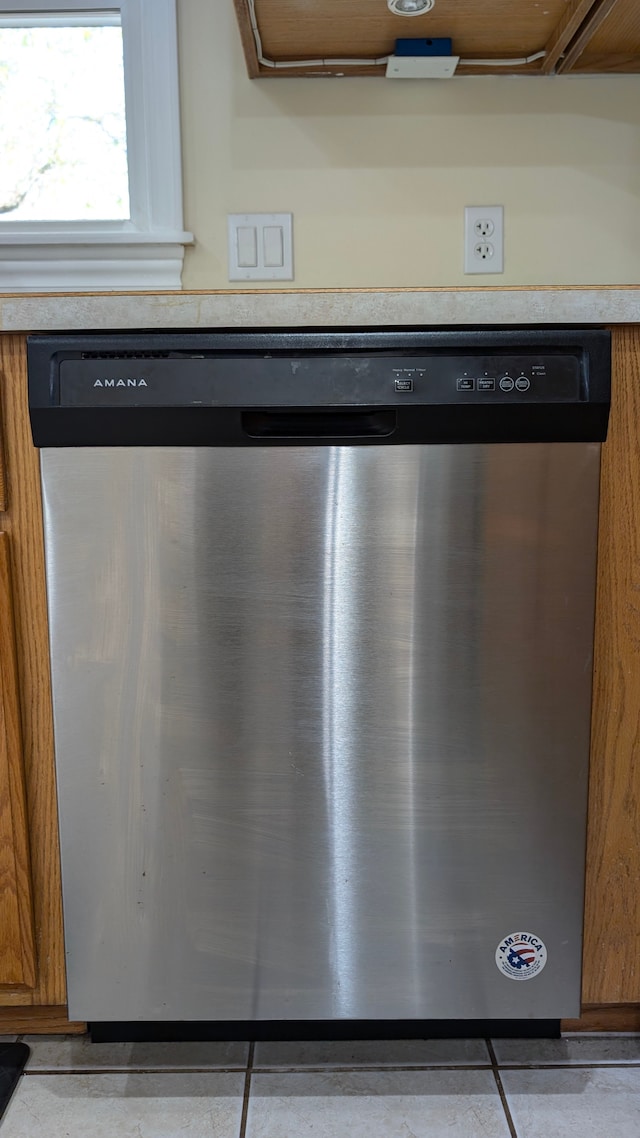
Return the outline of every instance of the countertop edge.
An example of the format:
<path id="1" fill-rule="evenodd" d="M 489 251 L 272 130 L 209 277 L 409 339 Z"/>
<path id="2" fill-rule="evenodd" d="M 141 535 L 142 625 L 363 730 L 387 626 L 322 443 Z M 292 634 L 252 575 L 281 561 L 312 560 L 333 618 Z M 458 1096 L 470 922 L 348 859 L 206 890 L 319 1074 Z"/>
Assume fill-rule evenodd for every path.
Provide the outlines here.
<path id="1" fill-rule="evenodd" d="M 640 324 L 640 286 L 621 286 L 440 288 L 235 290 L 175 292 L 0 294 L 0 333 L 16 332 L 174 328 L 344 326 L 408 326 L 544 324 Z"/>

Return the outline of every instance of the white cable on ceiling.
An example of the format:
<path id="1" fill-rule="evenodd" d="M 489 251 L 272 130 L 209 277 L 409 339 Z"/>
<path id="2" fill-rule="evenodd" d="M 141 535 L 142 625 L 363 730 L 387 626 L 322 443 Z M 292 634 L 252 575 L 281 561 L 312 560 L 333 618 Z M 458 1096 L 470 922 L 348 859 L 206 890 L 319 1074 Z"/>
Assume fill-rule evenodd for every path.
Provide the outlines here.
<path id="1" fill-rule="evenodd" d="M 255 0 L 247 0 L 252 30 L 255 42 L 258 61 L 262 66 L 274 69 L 283 69 L 322 66 L 338 66 L 342 67 L 357 66 L 375 66 L 387 64 L 391 56 L 386 56 L 375 58 L 331 58 L 279 61 L 272 60 L 264 56 L 263 47 L 255 10 Z M 507 67 L 523 66 L 546 56 L 546 51 L 540 51 L 530 56 L 512 59 L 460 59 L 458 66 L 484 66 Z"/>
<path id="2" fill-rule="evenodd" d="M 520 66 L 525 65 L 545 57 L 547 53 L 544 49 L 527 57 L 506 59 L 460 59 L 458 66 L 494 66 L 498 67 L 509 66 Z"/>

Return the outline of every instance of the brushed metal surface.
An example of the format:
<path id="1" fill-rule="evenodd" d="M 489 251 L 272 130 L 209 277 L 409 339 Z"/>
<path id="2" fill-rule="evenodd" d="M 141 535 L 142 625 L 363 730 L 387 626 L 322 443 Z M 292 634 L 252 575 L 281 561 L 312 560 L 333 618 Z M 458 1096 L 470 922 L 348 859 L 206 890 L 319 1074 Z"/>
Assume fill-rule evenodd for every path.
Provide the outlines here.
<path id="1" fill-rule="evenodd" d="M 578 1012 L 599 462 L 598 444 L 212 449 L 60 449 L 42 453 L 70 1017 L 79 1020 L 560 1017 Z M 499 940 L 519 929 L 544 939 L 549 963 L 531 982 L 515 982 L 500 974 L 493 959 Z"/>

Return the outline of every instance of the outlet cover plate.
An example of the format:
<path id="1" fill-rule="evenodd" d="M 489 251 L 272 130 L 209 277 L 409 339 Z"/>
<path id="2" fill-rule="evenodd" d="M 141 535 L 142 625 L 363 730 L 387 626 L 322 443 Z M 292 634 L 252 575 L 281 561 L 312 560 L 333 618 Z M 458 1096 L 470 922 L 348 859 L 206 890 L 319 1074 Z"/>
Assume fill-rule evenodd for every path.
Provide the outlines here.
<path id="1" fill-rule="evenodd" d="M 238 280 L 293 280 L 292 213 L 256 213 L 252 214 L 228 214 L 228 280 Z"/>
<path id="2" fill-rule="evenodd" d="M 491 206 L 465 206 L 464 225 L 464 274 L 495 274 L 504 272 L 504 208 L 501 204 Z M 493 253 L 488 257 L 480 255 L 477 251 L 479 247 L 489 245 Z"/>

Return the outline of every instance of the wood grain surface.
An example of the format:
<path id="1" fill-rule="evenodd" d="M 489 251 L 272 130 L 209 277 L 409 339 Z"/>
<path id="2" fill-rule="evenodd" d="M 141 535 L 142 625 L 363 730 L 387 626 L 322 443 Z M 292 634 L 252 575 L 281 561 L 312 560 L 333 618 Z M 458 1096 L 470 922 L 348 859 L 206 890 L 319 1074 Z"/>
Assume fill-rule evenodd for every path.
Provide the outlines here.
<path id="1" fill-rule="evenodd" d="M 340 0 L 322 0 L 302 13 L 299 0 L 255 0 L 255 9 L 265 57 L 282 63 L 290 60 L 363 59 L 362 65 L 312 64 L 305 68 L 272 68 L 259 64 L 248 0 L 233 0 L 248 70 L 250 78 L 326 75 L 385 75 L 385 66 L 367 65 L 366 60 L 393 54 L 396 38 L 449 37 L 453 42 L 453 52 L 464 59 L 524 57 L 546 49 L 546 59 L 525 66 L 473 68 L 460 64 L 458 74 L 550 74 L 574 69 L 594 71 L 637 71 L 640 67 L 640 5 L 637 0 L 549 0 L 541 5 L 518 0 L 494 0 L 483 6 L 472 0 L 440 0 L 430 12 L 408 21 L 391 14 L 383 0 L 360 0 L 356 6 Z"/>
<path id="2" fill-rule="evenodd" d="M 35 966 L 28 821 L 26 812 L 20 705 L 19 700 L 8 535 L 0 531 L 0 984 L 25 985 L 33 987 L 35 983 Z"/>
<path id="3" fill-rule="evenodd" d="M 6 511 L 7 507 L 6 481 L 5 458 L 4 447 L 2 439 L 2 422 L 0 413 L 0 513 Z"/>
<path id="4" fill-rule="evenodd" d="M 561 1021 L 561 1028 L 563 1032 L 585 1031 L 590 1032 L 640 1032 L 640 1004 L 621 1004 L 617 1005 L 606 1005 L 584 1006 L 580 1019 L 570 1019 Z"/>
<path id="5" fill-rule="evenodd" d="M 640 70 L 640 50 L 637 54 L 621 53 L 593 53 L 589 45 L 571 69 L 571 74 L 615 73 L 624 74 L 637 74 Z"/>
<path id="6" fill-rule="evenodd" d="M 352 56 L 358 58 L 378 57 L 394 51 L 396 38 L 451 37 L 456 54 L 471 57 L 526 55 L 542 50 L 565 12 L 567 0 L 549 0 L 539 5 L 523 0 L 492 0 L 485 4 L 478 4 L 477 0 L 438 0 L 431 11 L 410 19 L 397 16 L 388 9 L 386 0 L 360 0 L 350 3 L 339 0 L 321 0 L 305 6 L 303 15 L 299 0 L 254 0 L 265 56 L 280 59 L 293 59 Z"/>
<path id="7" fill-rule="evenodd" d="M 603 447 L 595 642 L 594 684 L 588 836 L 583 985 L 583 1004 L 640 1003 L 640 445 L 640 326 L 613 330 L 613 394 L 608 440 Z"/>
<path id="8" fill-rule="evenodd" d="M 542 64 L 542 71 L 546 74 L 552 73 L 563 53 L 586 19 L 597 0 L 569 0 L 566 6 L 565 11 L 555 28 L 546 46 L 547 55 Z"/>
<path id="9" fill-rule="evenodd" d="M 11 570 L 27 811 L 31 841 L 31 863 L 37 975 L 34 989 L 3 988 L 0 999 L 3 1005 L 27 1004 L 64 1005 L 66 1001 L 61 895 L 50 683 L 43 538 L 38 453 L 32 445 L 28 413 L 25 336 L 0 336 L 0 394 L 8 479 L 8 509 L 2 517 L 2 528 L 9 536 Z"/>
<path id="10" fill-rule="evenodd" d="M 490 5 L 478 5 L 476 0 L 439 0 L 433 10 L 409 21 L 390 12 L 384 0 L 359 0 L 358 4 L 349 4 L 341 0 L 323 0 L 301 12 L 299 0 L 256 0 L 256 14 L 265 56 L 276 61 L 356 58 L 364 61 L 362 66 L 331 66 L 276 70 L 259 65 L 247 0 L 234 0 L 249 75 L 266 77 L 322 74 L 349 75 L 384 74 L 385 68 L 366 66 L 366 60 L 393 54 L 396 38 L 447 37 L 453 39 L 453 52 L 465 58 L 487 58 L 523 57 L 544 49 L 565 12 L 566 0 L 548 0 L 543 4 L 526 3 L 522 0 L 493 0 Z M 540 61 L 533 65 L 512 70 L 540 72 Z M 498 67 L 495 72 L 507 75 L 509 68 Z M 478 73 L 491 73 L 492 69 L 484 67 Z M 474 73 L 465 66 L 464 74 Z"/>
<path id="11" fill-rule="evenodd" d="M 565 52 L 557 67 L 557 74 L 569 72 L 580 58 L 593 39 L 595 35 L 605 22 L 620 0 L 598 0 L 580 29 Z"/>
<path id="12" fill-rule="evenodd" d="M 234 0 L 236 15 L 249 78 L 257 78 L 260 74 L 260 67 L 258 59 L 255 40 L 252 28 L 249 7 L 245 0 Z"/>
<path id="13" fill-rule="evenodd" d="M 636 0 L 618 0 L 607 17 L 598 27 L 593 29 L 592 36 L 585 50 L 585 55 L 595 53 L 620 54 L 626 53 L 640 57 L 640 3 Z"/>
<path id="14" fill-rule="evenodd" d="M 87 1032 L 87 1025 L 81 1022 L 69 1021 L 66 1014 L 67 1010 L 64 1006 L 43 1007 L 34 1006 L 14 1009 L 0 1008 L 0 1034 L 81 1034 Z"/>

